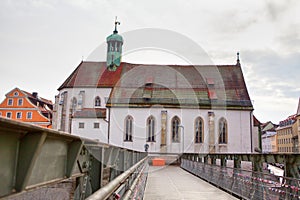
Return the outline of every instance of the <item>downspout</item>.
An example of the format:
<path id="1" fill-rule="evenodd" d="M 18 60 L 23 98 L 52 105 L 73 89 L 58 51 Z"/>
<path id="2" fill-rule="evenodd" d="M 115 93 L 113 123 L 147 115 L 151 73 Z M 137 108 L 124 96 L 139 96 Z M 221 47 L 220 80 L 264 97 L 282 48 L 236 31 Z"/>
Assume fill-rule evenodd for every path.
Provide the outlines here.
<path id="1" fill-rule="evenodd" d="M 110 106 L 108 109 L 109 118 L 108 119 L 108 134 L 107 139 L 108 139 L 107 143 L 109 144 L 110 138 L 110 123 L 111 119 L 110 112 Z"/>
<path id="2" fill-rule="evenodd" d="M 253 153 L 253 140 L 252 125 L 252 119 L 253 121 L 252 113 L 253 115 L 253 110 L 251 110 L 250 115 L 250 135 L 251 139 L 250 137 L 251 145 L 251 153 Z"/>

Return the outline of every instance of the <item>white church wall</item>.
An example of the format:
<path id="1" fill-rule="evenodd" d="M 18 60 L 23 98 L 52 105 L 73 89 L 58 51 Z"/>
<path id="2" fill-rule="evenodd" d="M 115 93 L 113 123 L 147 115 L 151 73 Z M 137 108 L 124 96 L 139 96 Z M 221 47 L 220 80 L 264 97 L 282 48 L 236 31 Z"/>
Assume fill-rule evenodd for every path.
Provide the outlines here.
<path id="1" fill-rule="evenodd" d="M 142 108 L 111 108 L 110 143 L 114 145 L 130 148 L 137 150 L 144 151 L 144 145 L 147 143 L 149 146 L 149 152 L 167 152 L 178 153 L 185 152 L 199 152 L 204 153 L 209 152 L 208 139 L 208 135 L 209 131 L 208 126 L 208 112 L 212 110 L 182 109 Z M 232 111 L 214 110 L 215 118 L 215 136 L 216 152 L 251 152 L 251 136 L 250 111 Z M 180 136 L 181 138 L 184 130 L 184 143 L 180 137 L 180 143 L 176 143 L 172 142 L 171 133 L 171 121 L 174 116 L 178 116 L 184 129 L 180 127 Z M 204 124 L 204 142 L 201 144 L 194 144 L 194 124 L 195 120 L 198 116 L 202 117 Z M 223 117 L 227 120 L 228 128 L 228 143 L 224 145 L 218 145 L 218 121 Z M 165 151 L 160 147 L 161 137 L 160 139 L 161 125 L 161 110 L 167 110 L 167 137 Z M 124 142 L 124 120 L 127 115 L 132 115 L 134 127 L 133 130 L 133 142 Z M 155 119 L 155 132 L 156 141 L 154 142 L 146 142 L 146 121 L 151 114 Z"/>
<path id="2" fill-rule="evenodd" d="M 79 97 L 79 95 L 81 91 L 85 91 L 84 92 L 83 108 L 95 108 L 95 103 L 95 99 L 98 95 L 100 97 L 101 101 L 101 106 L 97 107 L 96 108 L 106 108 L 106 100 L 109 96 L 111 91 L 111 88 L 74 88 L 70 89 L 66 89 L 68 92 L 68 101 L 70 106 L 71 102 L 71 101 L 73 97 L 76 97 L 78 101 Z"/>
<path id="3" fill-rule="evenodd" d="M 65 130 L 66 132 L 70 132 L 70 123 L 69 118 L 70 114 L 71 102 L 74 96 L 76 98 L 78 103 L 80 91 L 84 91 L 82 106 L 78 105 L 76 109 L 79 110 L 84 108 L 106 108 L 106 101 L 108 98 L 110 94 L 111 90 L 111 88 L 65 88 L 59 92 L 59 103 L 61 100 L 61 94 L 65 92 L 67 92 L 67 98 L 64 99 L 64 101 L 67 101 L 66 108 Z M 56 118 L 52 119 L 56 121 L 57 127 L 53 127 L 56 129 L 60 128 L 61 121 L 62 105 L 58 105 L 57 110 Z M 101 106 L 97 107 L 95 107 L 94 102 L 95 104 L 95 97 L 96 97 L 99 96 L 101 100 Z"/>
<path id="4" fill-rule="evenodd" d="M 108 130 L 108 122 L 102 119 L 92 118 L 73 118 L 72 121 L 72 135 L 76 135 L 82 137 L 92 139 L 94 139 L 100 142 L 107 143 L 108 141 L 108 134 L 107 136 Z M 98 129 L 97 124 L 95 128 L 95 123 L 99 123 L 99 127 Z M 83 127 L 81 126 L 80 128 L 79 123 L 83 123 Z"/>

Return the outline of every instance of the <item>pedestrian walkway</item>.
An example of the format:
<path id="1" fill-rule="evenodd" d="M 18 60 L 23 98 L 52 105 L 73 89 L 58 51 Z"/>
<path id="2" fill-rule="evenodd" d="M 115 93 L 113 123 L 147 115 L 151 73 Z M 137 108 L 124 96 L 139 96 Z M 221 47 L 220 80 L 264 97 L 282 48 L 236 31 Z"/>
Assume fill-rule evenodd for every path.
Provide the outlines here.
<path id="1" fill-rule="evenodd" d="M 195 176 L 189 173 L 177 166 L 165 166 L 161 167 L 151 166 L 149 168 L 149 172 L 144 196 L 144 200 L 202 200 L 206 199 L 231 200 L 238 199 L 225 192 Z"/>

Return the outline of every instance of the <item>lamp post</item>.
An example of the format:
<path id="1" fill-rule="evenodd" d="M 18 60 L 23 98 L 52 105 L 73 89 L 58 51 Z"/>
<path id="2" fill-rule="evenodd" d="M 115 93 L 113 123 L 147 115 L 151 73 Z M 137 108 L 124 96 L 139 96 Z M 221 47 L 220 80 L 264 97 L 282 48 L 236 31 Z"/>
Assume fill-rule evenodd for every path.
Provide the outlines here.
<path id="1" fill-rule="evenodd" d="M 181 125 L 176 125 L 180 128 L 182 128 L 182 153 L 184 153 L 184 126 L 180 124 Z"/>

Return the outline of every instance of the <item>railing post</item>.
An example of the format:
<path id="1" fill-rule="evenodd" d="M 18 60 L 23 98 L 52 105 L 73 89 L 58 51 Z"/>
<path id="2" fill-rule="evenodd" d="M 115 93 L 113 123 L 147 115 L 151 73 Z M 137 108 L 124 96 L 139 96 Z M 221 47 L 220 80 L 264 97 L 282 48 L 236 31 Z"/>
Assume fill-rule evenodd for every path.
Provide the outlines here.
<path id="1" fill-rule="evenodd" d="M 226 156 L 225 155 L 221 155 L 221 160 L 220 158 L 221 166 L 222 167 L 226 167 Z"/>
<path id="2" fill-rule="evenodd" d="M 243 194 L 243 190 L 241 189 L 243 185 L 241 184 L 242 182 L 240 180 L 241 164 L 241 155 L 234 155 L 234 160 L 233 158 L 234 163 L 233 176 L 233 182 L 231 187 L 233 192 L 234 191 L 237 192 L 239 194 Z"/>
<path id="3" fill-rule="evenodd" d="M 251 158 L 252 164 L 252 168 L 253 172 L 252 173 L 252 177 L 256 177 L 255 178 L 252 183 L 252 188 L 250 196 L 251 199 L 263 199 L 263 192 L 264 188 L 259 185 L 259 181 L 257 181 L 264 177 L 262 177 L 262 169 L 263 163 L 261 154 L 252 154 L 252 160 Z"/>

